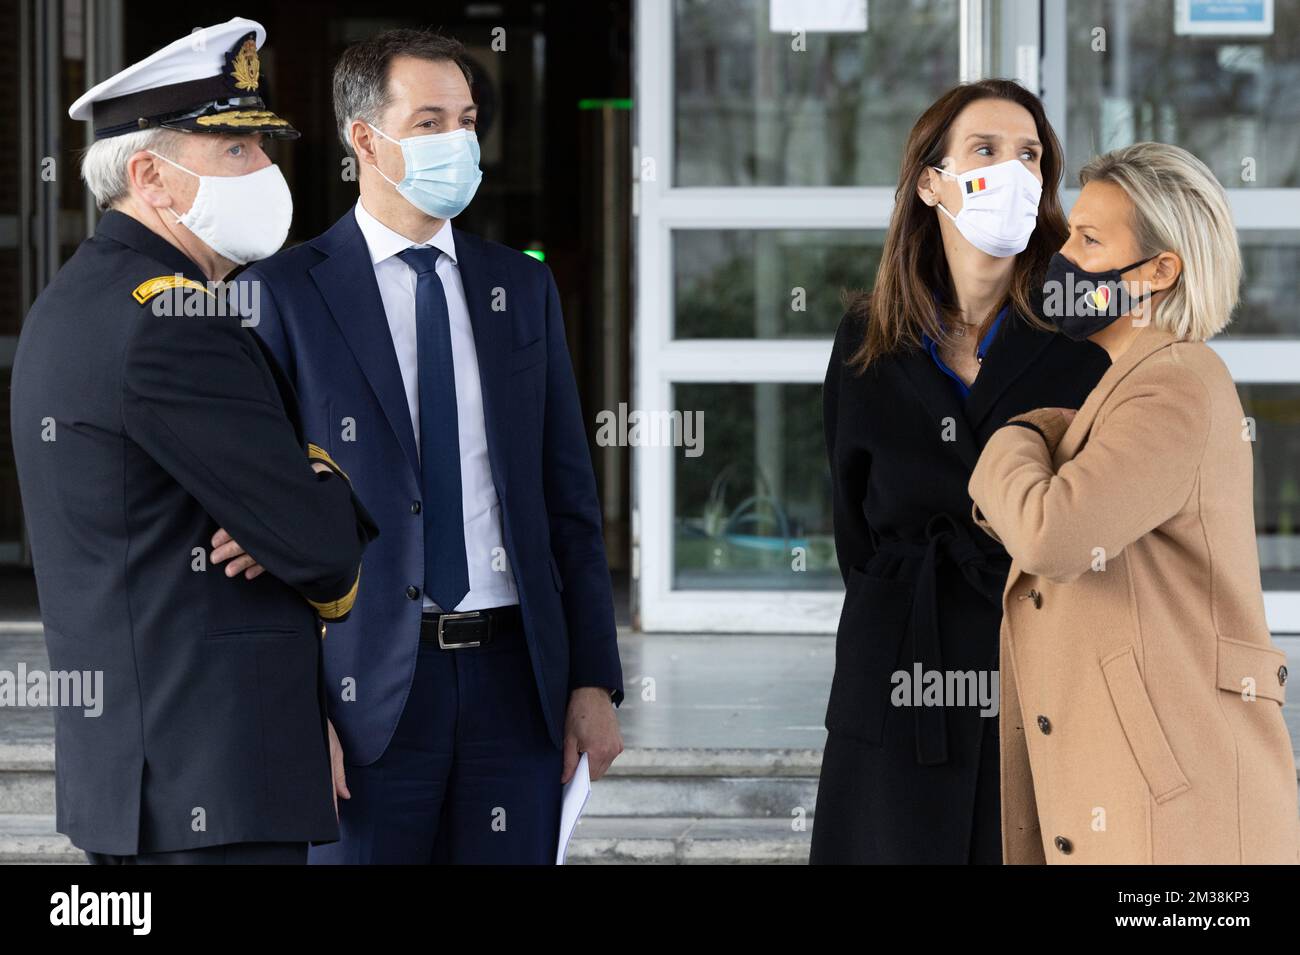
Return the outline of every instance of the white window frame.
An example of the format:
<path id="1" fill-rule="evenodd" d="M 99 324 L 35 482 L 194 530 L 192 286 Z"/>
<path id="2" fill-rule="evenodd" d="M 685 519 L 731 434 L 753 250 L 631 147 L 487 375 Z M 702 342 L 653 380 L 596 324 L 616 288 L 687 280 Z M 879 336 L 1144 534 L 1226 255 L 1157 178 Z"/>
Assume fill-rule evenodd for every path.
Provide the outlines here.
<path id="1" fill-rule="evenodd" d="M 831 340 L 673 339 L 672 233 L 688 229 L 792 229 L 860 231 L 886 228 L 892 204 L 892 188 L 680 188 L 673 186 L 673 3 L 669 0 L 638 0 L 635 15 L 634 192 L 636 285 L 633 354 L 633 405 L 640 410 L 673 410 L 673 385 L 702 382 L 822 383 L 831 350 Z M 634 608 L 640 629 L 650 632 L 834 633 L 843 599 L 843 590 L 677 590 L 672 587 L 675 513 L 674 464 L 683 449 L 632 447 Z M 705 408 L 705 450 L 709 417 Z"/>

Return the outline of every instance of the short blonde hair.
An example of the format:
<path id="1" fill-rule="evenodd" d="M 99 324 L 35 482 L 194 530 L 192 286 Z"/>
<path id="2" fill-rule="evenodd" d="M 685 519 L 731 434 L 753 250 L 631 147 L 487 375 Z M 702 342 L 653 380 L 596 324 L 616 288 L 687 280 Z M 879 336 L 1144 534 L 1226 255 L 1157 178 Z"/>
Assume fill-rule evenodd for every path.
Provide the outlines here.
<path id="1" fill-rule="evenodd" d="M 1157 309 L 1152 322 L 1183 340 L 1205 341 L 1228 326 L 1238 299 L 1243 264 L 1225 191 L 1207 166 L 1190 152 L 1173 145 L 1143 141 L 1093 158 L 1080 172 L 1081 186 L 1097 180 L 1121 187 L 1134 205 L 1134 228 L 1141 255 L 1146 256 L 1169 250 L 1182 258 L 1182 273 Z"/>

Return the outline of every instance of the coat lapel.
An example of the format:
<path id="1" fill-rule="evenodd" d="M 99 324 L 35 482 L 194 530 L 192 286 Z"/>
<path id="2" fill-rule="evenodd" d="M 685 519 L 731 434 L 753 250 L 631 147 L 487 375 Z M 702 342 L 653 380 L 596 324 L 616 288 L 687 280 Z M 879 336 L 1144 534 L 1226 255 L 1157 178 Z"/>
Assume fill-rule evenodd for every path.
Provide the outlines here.
<path id="1" fill-rule="evenodd" d="M 418 480 L 421 473 L 409 408 L 391 335 L 367 246 L 353 211 L 349 210 L 335 225 L 311 243 L 327 257 L 311 269 L 310 273 L 381 406 Z"/>
<path id="2" fill-rule="evenodd" d="M 1130 345 L 1107 370 L 1090 393 L 1062 438 L 1053 456 L 1055 467 L 1071 459 L 1077 454 L 1091 429 L 1100 408 L 1118 384 L 1146 358 L 1175 341 L 1174 335 L 1151 324 L 1142 327 Z"/>
<path id="3" fill-rule="evenodd" d="M 1037 363 L 1042 353 L 1053 342 L 1054 334 L 1037 332 L 1015 310 L 1009 310 L 1003 321 L 974 381 L 964 409 L 972 432 L 977 433 L 994 406 L 1011 385 Z"/>
<path id="4" fill-rule="evenodd" d="M 458 262 L 457 267 L 465 293 L 477 357 L 490 465 L 499 497 L 504 499 L 505 449 L 502 443 L 505 419 L 510 409 L 503 403 L 507 380 L 506 364 L 512 343 L 509 305 L 513 304 L 516 292 L 510 285 L 506 273 L 490 255 L 483 240 L 455 229 L 453 233 Z M 498 301 L 502 304 L 500 311 L 493 307 Z"/>
<path id="5" fill-rule="evenodd" d="M 932 419 L 940 429 L 946 428 L 947 419 L 952 419 L 955 429 L 954 440 L 949 443 L 970 470 L 974 470 L 980 450 L 973 437 L 1004 393 L 1038 361 L 1040 355 L 1053 339 L 1051 334 L 1038 334 L 1014 312 L 1009 312 L 990 347 L 964 404 L 957 395 L 952 381 L 937 368 L 927 350 L 922 347 L 913 347 L 900 354 L 899 364 Z"/>
<path id="6" fill-rule="evenodd" d="M 898 353 L 897 363 L 919 397 L 941 441 L 953 449 L 969 470 L 973 470 L 978 459 L 978 451 L 961 402 L 950 379 L 938 368 L 926 348 L 913 346 Z M 950 431 L 953 440 L 945 440 Z"/>

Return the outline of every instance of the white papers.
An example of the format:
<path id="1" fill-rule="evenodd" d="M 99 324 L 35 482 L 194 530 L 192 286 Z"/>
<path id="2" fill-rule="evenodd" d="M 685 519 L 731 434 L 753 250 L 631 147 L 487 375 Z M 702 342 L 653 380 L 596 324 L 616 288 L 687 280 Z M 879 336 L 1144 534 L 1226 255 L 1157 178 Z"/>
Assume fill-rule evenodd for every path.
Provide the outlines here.
<path id="1" fill-rule="evenodd" d="M 591 786 L 588 756 L 585 752 L 580 755 L 579 762 L 571 779 L 564 786 L 562 800 L 560 827 L 556 858 L 556 865 L 564 865 L 570 839 L 591 793 Z"/>

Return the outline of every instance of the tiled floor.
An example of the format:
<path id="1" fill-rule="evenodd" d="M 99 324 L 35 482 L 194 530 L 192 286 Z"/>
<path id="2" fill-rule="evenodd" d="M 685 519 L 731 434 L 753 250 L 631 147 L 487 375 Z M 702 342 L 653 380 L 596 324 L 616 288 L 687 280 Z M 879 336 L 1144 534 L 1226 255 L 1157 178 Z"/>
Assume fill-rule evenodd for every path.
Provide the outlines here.
<path id="1" fill-rule="evenodd" d="M 823 719 L 833 667 L 833 637 L 746 635 L 642 635 L 623 632 L 620 638 L 626 697 L 619 714 L 626 747 L 648 749 L 690 749 L 747 748 L 820 750 L 825 740 Z M 14 672 L 21 660 L 29 669 L 49 666 L 37 623 L 0 623 L 0 670 Z M 49 710 L 0 707 L 0 740 L 15 742 L 52 738 L 52 719 Z M 1281 636 L 1275 642 L 1288 653 L 1290 672 L 1300 674 L 1300 637 Z M 1294 742 L 1300 743 L 1300 693 L 1294 693 L 1284 710 Z"/>
<path id="2" fill-rule="evenodd" d="M 626 696 L 619 715 L 628 747 L 716 748 L 729 747 L 820 749 L 826 740 L 823 721 L 834 661 L 834 637 L 778 636 L 626 635 L 620 640 Z"/>

